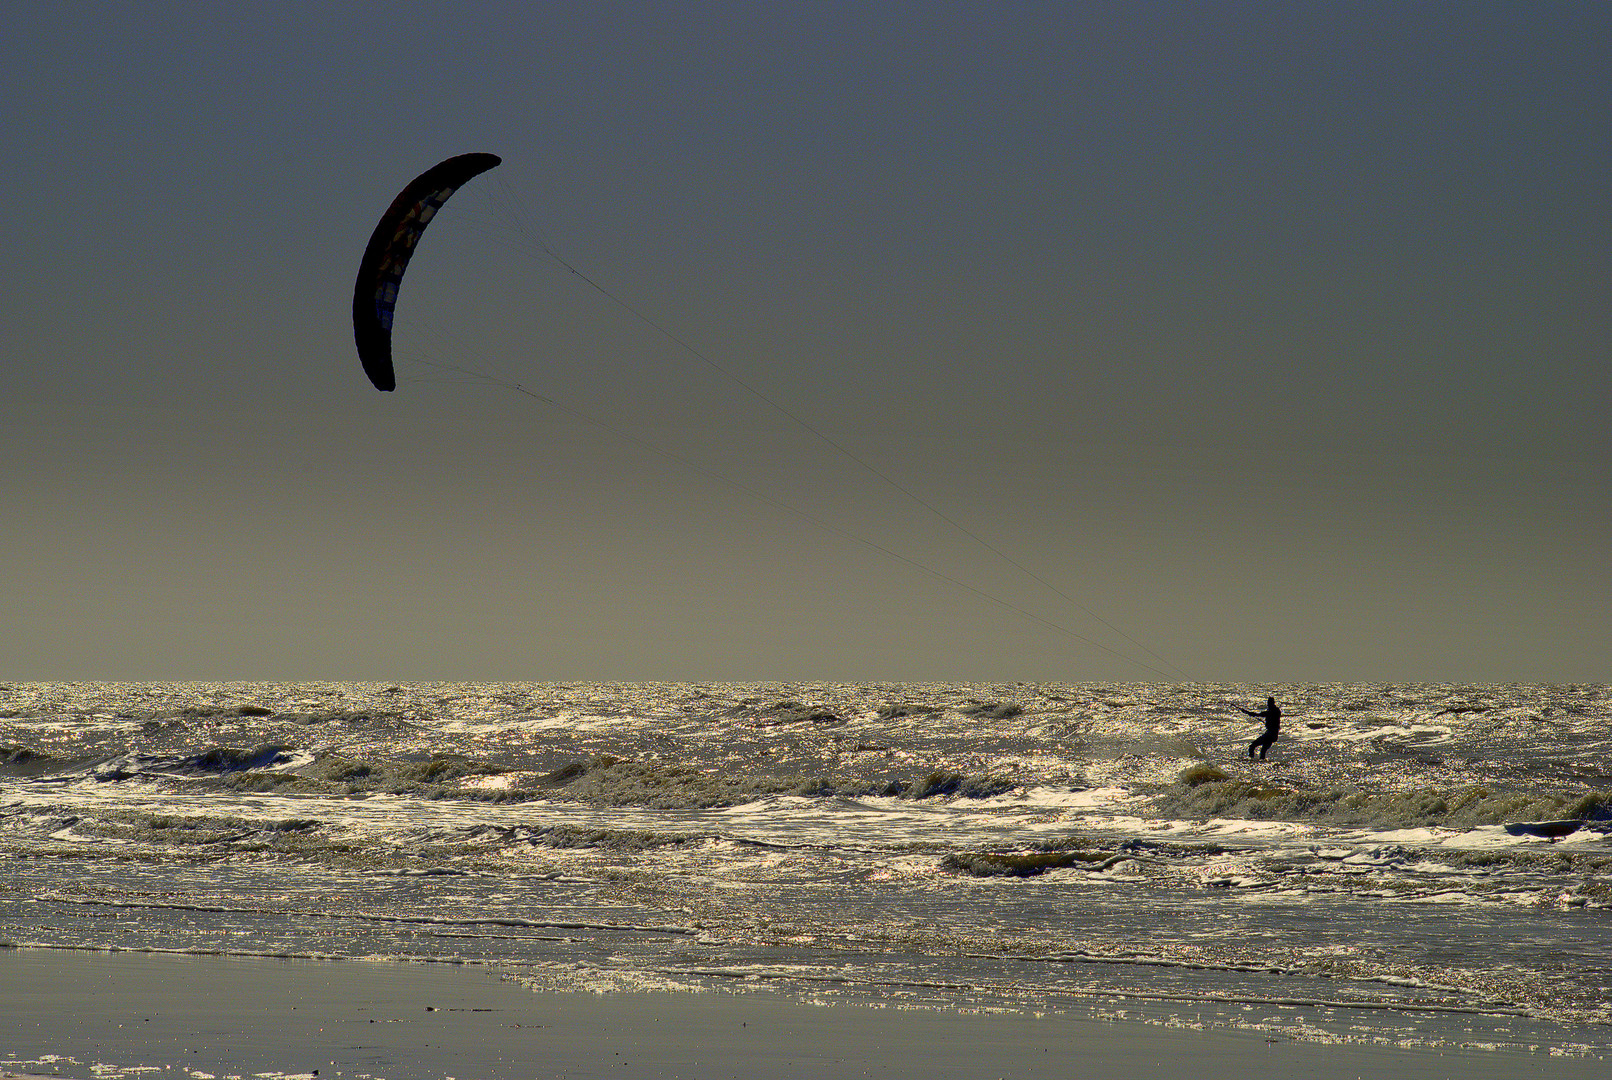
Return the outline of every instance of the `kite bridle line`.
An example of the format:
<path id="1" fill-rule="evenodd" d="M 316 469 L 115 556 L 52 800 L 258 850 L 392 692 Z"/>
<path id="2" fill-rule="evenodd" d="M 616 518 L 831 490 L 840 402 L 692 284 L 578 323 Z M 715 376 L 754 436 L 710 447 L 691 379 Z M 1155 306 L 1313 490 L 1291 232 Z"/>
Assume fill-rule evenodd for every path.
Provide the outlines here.
<path id="1" fill-rule="evenodd" d="M 1165 678 L 1187 678 L 1185 671 L 986 539 L 841 443 L 725 366 L 632 303 L 612 291 L 555 251 L 522 213 L 508 184 L 500 177 L 494 177 L 491 184 L 500 194 L 495 208 L 511 226 L 540 251 L 551 262 L 691 356 L 729 380 L 804 431 L 956 531 L 965 536 L 1003 562 L 1169 669 L 1173 675 L 1140 661 L 1130 660 Z"/>
<path id="2" fill-rule="evenodd" d="M 529 389 L 519 382 L 451 362 L 414 357 L 413 362 L 470 376 L 535 400 L 650 453 L 660 456 L 712 481 L 725 485 L 774 509 L 790 514 L 827 532 L 865 547 L 944 583 L 960 589 L 1053 631 L 1121 660 L 1142 667 L 1168 681 L 1173 677 L 1158 668 L 1120 652 L 1020 606 L 796 506 L 778 499 L 743 482 L 709 468 L 668 448 L 610 424 L 599 418 L 549 396 Z"/>

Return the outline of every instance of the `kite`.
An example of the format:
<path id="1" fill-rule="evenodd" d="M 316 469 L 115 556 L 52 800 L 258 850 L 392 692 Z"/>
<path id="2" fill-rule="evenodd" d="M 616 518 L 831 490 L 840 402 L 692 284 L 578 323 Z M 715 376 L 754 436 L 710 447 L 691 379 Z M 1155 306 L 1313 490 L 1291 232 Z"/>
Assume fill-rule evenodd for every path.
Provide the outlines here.
<path id="1" fill-rule="evenodd" d="M 398 288 L 424 228 L 458 188 L 476 176 L 500 164 L 501 158 L 492 154 L 472 153 L 448 158 L 424 172 L 402 190 L 379 221 L 367 245 L 358 271 L 353 300 L 353 324 L 357 351 L 365 373 L 379 391 L 392 391 L 396 384 L 391 355 L 391 333 Z"/>

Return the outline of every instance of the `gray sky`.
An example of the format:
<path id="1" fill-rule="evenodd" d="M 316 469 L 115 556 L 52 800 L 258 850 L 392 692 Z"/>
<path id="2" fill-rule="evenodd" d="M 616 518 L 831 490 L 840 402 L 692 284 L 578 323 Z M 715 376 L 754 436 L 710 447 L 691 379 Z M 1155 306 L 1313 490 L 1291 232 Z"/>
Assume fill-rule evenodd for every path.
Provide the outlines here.
<path id="1" fill-rule="evenodd" d="M 488 4 L 26 5 L 0 41 L 5 306 L 0 325 L 0 678 L 1031 679 L 1605 681 L 1610 564 L 1608 310 L 1609 4 Z M 424 237 L 397 306 L 398 392 L 377 394 L 358 370 L 349 321 L 352 275 L 375 220 L 407 180 L 442 158 L 474 149 L 506 160 L 457 194 Z M 1024 573 L 873 474 L 882 473 L 1031 573 Z M 777 412 L 718 367 L 779 403 L 862 464 Z M 614 303 L 548 257 L 545 245 L 628 306 Z M 442 364 L 518 383 L 564 410 Z"/>

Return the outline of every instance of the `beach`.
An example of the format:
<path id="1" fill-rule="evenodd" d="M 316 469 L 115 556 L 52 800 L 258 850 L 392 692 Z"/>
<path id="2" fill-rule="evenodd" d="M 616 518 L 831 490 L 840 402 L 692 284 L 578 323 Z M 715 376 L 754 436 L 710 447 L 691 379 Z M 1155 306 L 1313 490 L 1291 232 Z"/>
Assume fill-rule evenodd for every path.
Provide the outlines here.
<path id="1" fill-rule="evenodd" d="M 463 965 L 257 959 L 46 949 L 8 949 L 0 954 L 0 1075 L 92 1078 L 166 1075 L 194 1077 L 365 1077 L 377 1080 L 501 1080 L 535 1076 L 755 1080 L 797 1077 L 1231 1076 L 1256 1071 L 1261 1077 L 1502 1077 L 1542 1075 L 1565 1079 L 1605 1076 L 1606 1060 L 1504 1050 L 1325 1044 L 1225 1028 L 1197 1030 L 1049 1012 L 958 1012 L 880 1007 L 875 1003 L 819 1005 L 767 992 L 641 993 L 534 993 L 481 967 Z"/>
<path id="2" fill-rule="evenodd" d="M 1246 1074 L 1323 1076 L 1597 1074 L 1612 1054 L 1612 1009 L 1603 980 L 1612 958 L 1612 820 L 1606 687 L 1289 685 L 1277 692 L 1292 721 L 1267 763 L 1245 760 L 1250 725 L 1225 703 L 1260 701 L 1250 687 L 1053 684 L 195 684 L 17 684 L 0 719 L 0 1005 L 0 1067 L 60 1076 L 331 1077 L 940 1075 L 962 1076 Z"/>

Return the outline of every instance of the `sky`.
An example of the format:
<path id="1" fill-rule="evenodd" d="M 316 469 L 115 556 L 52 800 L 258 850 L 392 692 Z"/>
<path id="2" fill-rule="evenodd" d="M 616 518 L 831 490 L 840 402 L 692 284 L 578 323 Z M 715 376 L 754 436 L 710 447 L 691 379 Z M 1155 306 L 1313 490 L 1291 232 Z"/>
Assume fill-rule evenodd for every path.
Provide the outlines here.
<path id="1" fill-rule="evenodd" d="M 0 219 L 0 643 L 0 680 L 107 679 L 1607 682 L 1612 533 L 1608 284 L 1612 6 L 1600 3 L 847 3 L 495 4 L 25 4 L 0 40 L 0 169 L 12 206 Z M 353 276 L 372 227 L 397 191 L 439 159 L 473 150 L 505 160 L 456 194 L 426 232 L 402 287 L 394 336 L 399 389 L 378 394 L 359 370 L 349 321 Z"/>

